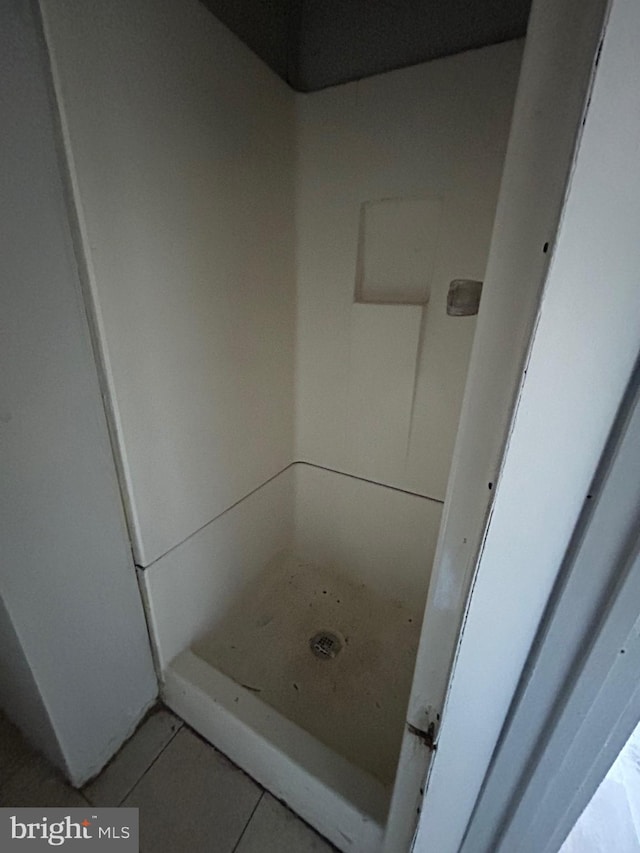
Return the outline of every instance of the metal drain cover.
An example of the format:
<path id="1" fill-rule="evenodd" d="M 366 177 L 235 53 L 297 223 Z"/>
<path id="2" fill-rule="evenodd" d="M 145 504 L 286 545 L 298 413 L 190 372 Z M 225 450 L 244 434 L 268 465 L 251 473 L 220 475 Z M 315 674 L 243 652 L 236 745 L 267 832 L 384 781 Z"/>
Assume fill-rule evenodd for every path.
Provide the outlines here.
<path id="1" fill-rule="evenodd" d="M 335 658 L 342 648 L 342 641 L 335 633 L 326 630 L 322 630 L 313 635 L 309 641 L 310 649 L 315 656 L 322 659 L 331 659 Z"/>

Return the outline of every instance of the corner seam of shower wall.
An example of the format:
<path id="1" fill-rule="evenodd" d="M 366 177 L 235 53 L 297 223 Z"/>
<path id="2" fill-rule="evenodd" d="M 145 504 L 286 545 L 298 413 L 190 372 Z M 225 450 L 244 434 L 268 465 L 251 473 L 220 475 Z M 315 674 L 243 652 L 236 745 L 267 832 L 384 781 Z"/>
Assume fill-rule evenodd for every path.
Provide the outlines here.
<path id="1" fill-rule="evenodd" d="M 199 534 L 212 524 L 274 480 L 299 463 L 294 459 L 275 473 L 243 495 L 228 506 L 185 536 L 179 541 L 172 545 L 145 565 L 135 564 L 139 577 L 144 575 L 144 573 L 174 551 Z"/>
<path id="2" fill-rule="evenodd" d="M 357 474 L 351 471 L 345 470 L 327 465 L 304 458 L 296 458 L 288 467 L 299 465 L 306 465 L 310 467 L 369 484 L 433 502 L 444 506 L 444 500 L 427 494 L 387 482 Z"/>
<path id="3" fill-rule="evenodd" d="M 78 272 L 82 308 L 87 319 L 90 339 L 107 428 L 133 561 L 134 565 L 145 564 L 145 553 L 134 499 L 132 482 L 106 338 L 103 325 L 85 218 L 61 81 L 47 19 L 44 0 L 32 0 L 35 21 L 41 35 L 43 63 L 49 90 L 52 119 L 56 130 L 57 153 L 74 257 Z"/>
<path id="4" fill-rule="evenodd" d="M 139 584 L 141 588 L 141 595 L 146 608 L 148 604 L 148 597 L 144 588 L 144 578 L 146 572 L 177 549 L 202 532 L 209 526 L 273 481 L 290 470 L 302 465 L 350 479 L 376 486 L 443 506 L 444 502 L 440 499 L 421 493 L 324 465 L 302 458 L 295 458 L 274 474 L 267 478 L 245 494 L 160 554 L 144 566 L 136 562 L 135 566 Z M 149 612 L 146 613 L 148 626 L 154 624 Z M 153 637 L 153 630 L 149 629 L 149 633 Z"/>

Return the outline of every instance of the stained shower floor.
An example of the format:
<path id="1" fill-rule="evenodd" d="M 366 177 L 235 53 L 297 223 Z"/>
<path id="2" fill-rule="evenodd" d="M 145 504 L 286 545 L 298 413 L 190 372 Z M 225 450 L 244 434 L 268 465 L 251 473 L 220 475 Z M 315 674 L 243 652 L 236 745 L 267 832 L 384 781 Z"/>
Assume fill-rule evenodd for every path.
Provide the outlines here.
<path id="1" fill-rule="evenodd" d="M 332 749 L 385 784 L 391 786 L 395 774 L 420 631 L 420 612 L 388 599 L 334 571 L 290 556 L 280 556 L 269 564 L 210 633 L 192 646 L 196 655 L 249 690 Z M 320 659 L 311 652 L 310 639 L 320 631 L 331 631 L 344 641 L 342 649 L 333 659 Z"/>

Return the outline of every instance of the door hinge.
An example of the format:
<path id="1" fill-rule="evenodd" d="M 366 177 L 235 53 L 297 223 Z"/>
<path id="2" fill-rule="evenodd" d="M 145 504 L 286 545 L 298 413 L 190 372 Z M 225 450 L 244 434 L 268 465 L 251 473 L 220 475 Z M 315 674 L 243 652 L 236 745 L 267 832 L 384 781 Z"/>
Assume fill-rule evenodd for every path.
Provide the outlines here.
<path id="1" fill-rule="evenodd" d="M 407 728 L 409 732 L 418 738 L 423 745 L 433 752 L 437 751 L 437 745 L 435 741 L 436 737 L 436 724 L 432 720 L 425 730 L 419 728 L 407 722 Z"/>

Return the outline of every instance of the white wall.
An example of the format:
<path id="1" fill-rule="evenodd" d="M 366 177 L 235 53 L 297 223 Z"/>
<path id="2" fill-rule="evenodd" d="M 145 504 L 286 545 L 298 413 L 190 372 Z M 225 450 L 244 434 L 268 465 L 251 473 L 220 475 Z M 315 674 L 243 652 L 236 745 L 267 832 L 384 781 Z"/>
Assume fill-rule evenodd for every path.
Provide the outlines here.
<path id="1" fill-rule="evenodd" d="M 76 189 L 129 492 L 137 561 L 146 566 L 291 462 L 293 445 L 293 360 L 295 301 L 293 246 L 293 93 L 196 0 L 42 0 Z"/>
<path id="2" fill-rule="evenodd" d="M 1 598 L 0 601 L 0 706 L 7 716 L 14 721 L 26 735 L 30 743 L 56 766 L 66 768 L 65 760 L 55 731 L 24 650 L 8 612 Z"/>
<path id="3" fill-rule="evenodd" d="M 297 458 L 407 488 L 443 501 L 475 325 L 474 317 L 453 318 L 446 315 L 447 285 L 454 278 L 483 279 L 523 45 L 513 42 L 436 61 L 308 95 L 298 96 L 297 271 L 298 279 Z M 442 208 L 432 270 L 423 270 L 432 291 L 427 306 L 354 304 L 360 208 L 362 202 L 423 195 Z"/>
<path id="4" fill-rule="evenodd" d="M 137 561 L 146 567 L 296 458 L 400 486 L 443 500 L 476 318 L 447 318 L 446 295 L 451 278 L 483 278 L 521 50 L 519 42 L 500 45 L 297 98 L 197 1 L 42 0 L 88 258 L 88 263 L 119 434 L 123 478 L 127 481 Z M 427 306 L 354 304 L 360 206 L 364 201 L 424 196 L 437 207 L 439 221 Z M 294 338 L 297 334 L 297 448 L 293 446 Z"/>
<path id="5" fill-rule="evenodd" d="M 0 260 L 2 334 L 0 338 L 0 427 L 2 438 L 2 473 L 0 479 L 0 598 L 2 602 L 0 658 L 0 703 L 32 740 L 78 784 L 99 770 L 133 729 L 157 692 L 141 600 L 138 592 L 80 286 L 61 173 L 47 59 L 32 5 L 9 0 L 0 6 L 0 204 L 2 246 Z"/>
<path id="6" fill-rule="evenodd" d="M 368 588 L 387 598 L 402 602 L 410 609 L 421 614 L 427 592 L 440 523 L 442 508 L 439 503 L 425 498 L 306 464 L 293 465 L 295 481 L 295 553 L 303 559 L 338 570 L 353 582 L 366 584 Z"/>
<path id="7" fill-rule="evenodd" d="M 151 626 L 161 668 L 166 668 L 173 658 L 208 631 L 222 617 L 244 588 L 267 564 L 277 553 L 288 551 L 293 544 L 294 502 L 294 467 L 289 467 L 158 560 L 141 574 Z"/>

